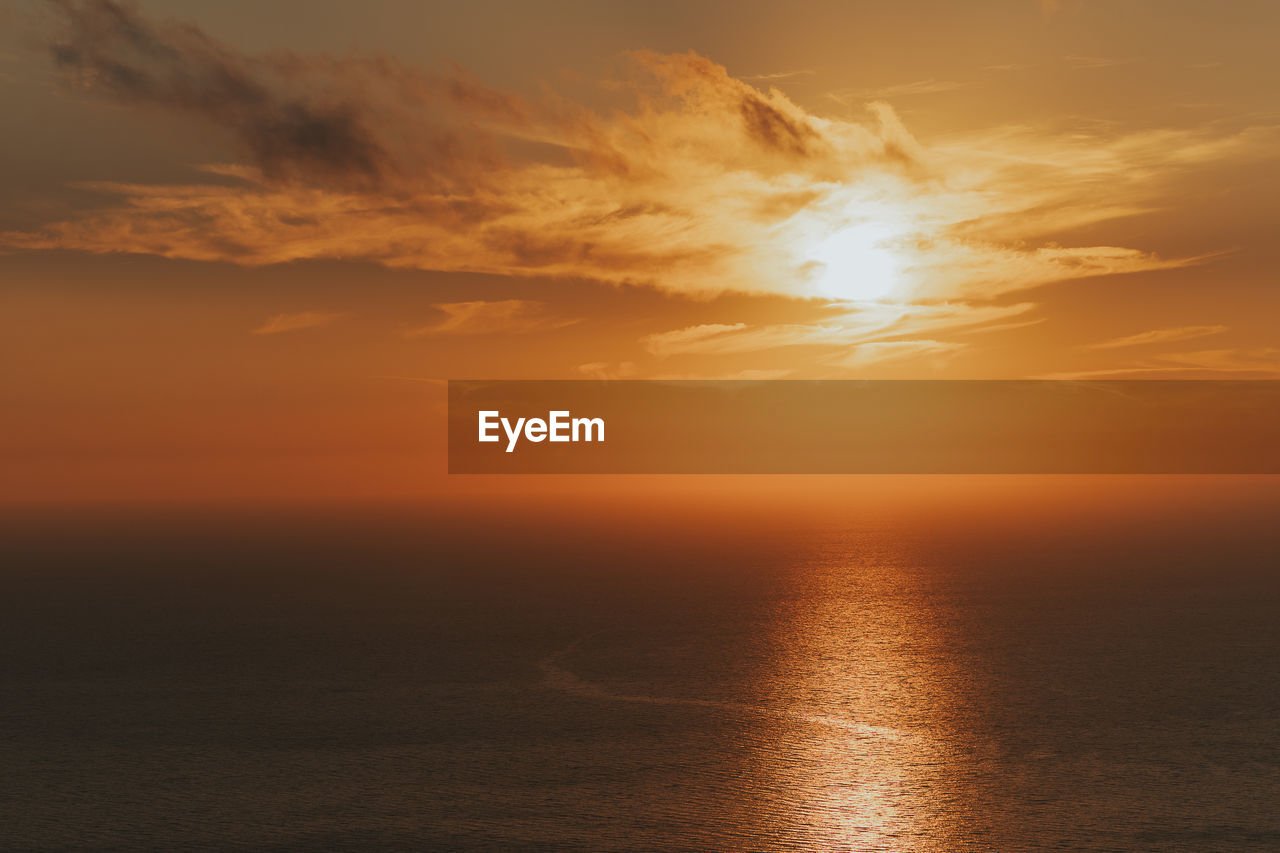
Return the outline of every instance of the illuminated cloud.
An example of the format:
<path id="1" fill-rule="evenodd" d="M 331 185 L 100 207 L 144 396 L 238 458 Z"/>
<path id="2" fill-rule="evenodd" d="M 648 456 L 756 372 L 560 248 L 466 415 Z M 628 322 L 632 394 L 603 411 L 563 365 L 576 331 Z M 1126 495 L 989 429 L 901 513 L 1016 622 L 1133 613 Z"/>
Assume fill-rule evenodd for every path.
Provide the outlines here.
<path id="1" fill-rule="evenodd" d="M 905 340 L 901 341 L 872 342 L 858 345 L 847 355 L 833 362 L 834 365 L 851 368 L 861 368 L 884 362 L 928 358 L 936 363 L 964 348 L 964 344 L 931 340 Z"/>
<path id="2" fill-rule="evenodd" d="M 746 81 L 759 82 L 771 82 L 788 80 L 798 77 L 811 76 L 817 72 L 813 69 L 799 69 L 795 70 L 751 75 L 746 75 L 741 78 Z"/>
<path id="3" fill-rule="evenodd" d="M 1227 348 L 1164 354 L 1118 367 L 1098 370 L 1052 373 L 1039 378 L 1076 380 L 1099 379 L 1150 378 L 1180 379 L 1201 378 L 1280 379 L 1280 349 L 1272 347 L 1255 348 Z"/>
<path id="4" fill-rule="evenodd" d="M 1112 57 L 1068 55 L 1063 58 L 1074 69 L 1101 69 L 1133 64 L 1142 61 L 1140 57 Z"/>
<path id="5" fill-rule="evenodd" d="M 561 328 L 579 322 L 581 318 L 567 318 L 554 315 L 544 303 L 522 300 L 501 300 L 497 301 L 474 301 L 437 304 L 436 308 L 445 313 L 446 319 L 436 324 L 409 330 L 406 334 L 411 337 L 427 334 L 517 334 Z"/>
<path id="6" fill-rule="evenodd" d="M 577 368 L 578 372 L 589 378 L 605 380 L 613 380 L 634 377 L 637 373 L 637 367 L 633 362 L 625 361 L 616 363 L 606 362 L 595 362 L 580 364 Z"/>
<path id="7" fill-rule="evenodd" d="M 1274 372 L 1280 371 L 1280 349 L 1268 347 L 1249 349 L 1218 349 L 1166 354 L 1162 359 L 1191 367 L 1228 370 L 1264 370 Z"/>
<path id="8" fill-rule="evenodd" d="M 838 103 L 849 105 L 866 103 L 866 102 L 949 92 L 972 85 L 965 82 L 945 80 L 926 79 L 874 89 L 845 89 L 828 92 L 827 96 Z"/>
<path id="9" fill-rule="evenodd" d="M 769 381 L 793 376 L 794 371 L 786 368 L 748 368 L 739 370 L 717 370 L 713 372 L 696 372 L 658 373 L 651 376 L 652 380 L 663 381 L 724 381 L 728 380 L 761 381 Z"/>
<path id="10" fill-rule="evenodd" d="M 662 358 L 680 355 L 723 355 L 765 351 L 793 346 L 846 347 L 899 342 L 881 340 L 910 333 L 993 329 L 1025 314 L 1032 306 L 1026 302 L 1010 306 L 938 305 L 867 305 L 856 311 L 840 314 L 823 323 L 750 325 L 742 323 L 730 324 L 701 324 L 646 336 L 641 342 L 650 354 Z"/>
<path id="11" fill-rule="evenodd" d="M 1209 325 L 1205 326 L 1189 326 L 1155 329 L 1127 336 L 1119 337 L 1088 345 L 1086 349 L 1111 349 L 1183 341 L 1221 333 L 1228 328 L 1223 325 Z"/>
<path id="12" fill-rule="evenodd" d="M 259 335 L 268 335 L 319 327 L 329 325 L 343 315 L 336 313 L 327 313 L 310 311 L 296 313 L 275 315 L 258 327 L 252 330 L 252 334 Z"/>
<path id="13" fill-rule="evenodd" d="M 33 230 L 0 234 L 0 246 L 129 253 L 254 265 L 309 259 L 357 260 L 400 268 L 637 283 L 697 297 L 736 291 L 896 306 L 902 315 L 893 335 L 920 335 L 942 303 L 958 323 L 997 322 L 1004 309 L 988 310 L 1000 296 L 1051 282 L 1185 266 L 1206 258 L 1164 258 L 1132 246 L 1060 244 L 1062 233 L 1161 208 L 1170 196 L 1172 175 L 1200 165 L 1272 152 L 1277 135 L 1270 126 L 1228 133 L 1212 127 L 1113 134 L 1059 133 L 1019 125 L 920 143 L 887 103 L 869 103 L 862 120 L 815 115 L 773 88 L 759 89 L 698 54 L 630 53 L 626 73 L 607 87 L 617 102 L 610 110 L 591 109 L 549 92 L 533 100 L 494 90 L 462 72 L 434 74 L 385 57 L 244 56 L 190 25 L 155 23 L 110 0 L 59 3 L 63 29 L 51 42 L 52 58 L 74 86 L 121 103 L 188 116 L 223 133 L 241 162 L 204 168 L 215 177 L 181 185 L 87 184 L 105 196 L 103 206 Z M 829 324 L 754 328 L 690 338 L 653 336 L 647 344 L 657 355 L 687 346 L 758 348 L 786 338 L 793 344 L 866 342 L 872 313 L 854 311 Z M 498 303 L 461 303 L 435 332 L 510 328 L 541 322 Z M 939 91 L 953 84 L 925 80 L 899 92 Z"/>

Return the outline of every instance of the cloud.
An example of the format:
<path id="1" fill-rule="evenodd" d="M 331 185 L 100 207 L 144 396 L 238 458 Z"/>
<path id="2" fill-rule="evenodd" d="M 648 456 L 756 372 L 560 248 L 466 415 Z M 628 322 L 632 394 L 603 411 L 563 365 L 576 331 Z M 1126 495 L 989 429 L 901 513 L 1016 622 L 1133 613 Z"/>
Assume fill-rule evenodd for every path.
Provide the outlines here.
<path id="1" fill-rule="evenodd" d="M 928 358 L 936 362 L 963 349 L 966 345 L 955 342 L 946 342 L 934 340 L 905 340 L 895 341 L 872 342 L 858 345 L 848 354 L 829 363 L 838 366 L 852 368 L 860 368 L 884 362 Z"/>
<path id="2" fill-rule="evenodd" d="M 1190 379 L 1195 378 L 1280 379 L 1280 349 L 1269 347 L 1247 349 L 1231 348 L 1168 353 L 1114 368 L 1086 371 L 1053 373 L 1038 377 L 1045 379 L 1104 379 L 1143 378 Z"/>
<path id="3" fill-rule="evenodd" d="M 635 376 L 637 372 L 637 366 L 629 360 L 617 363 L 603 362 L 595 362 L 580 364 L 577 368 L 578 372 L 592 379 L 611 380 L 622 379 Z"/>
<path id="4" fill-rule="evenodd" d="M 1228 348 L 1165 354 L 1160 359 L 1190 369 L 1227 373 L 1253 373 L 1273 376 L 1280 375 L 1280 349 L 1269 347 L 1248 349 Z"/>
<path id="5" fill-rule="evenodd" d="M 325 326 L 330 324 L 343 315 L 339 313 L 328 313 L 312 311 L 306 311 L 297 313 L 274 315 L 250 333 L 257 335 L 267 335 Z"/>
<path id="6" fill-rule="evenodd" d="M 1169 204 L 1171 181 L 1184 170 L 1229 158 L 1267 156 L 1276 149 L 1274 127 L 1225 133 L 1214 127 L 1122 134 L 1057 134 L 1033 127 L 1004 127 L 921 143 L 885 102 L 873 102 L 859 119 L 817 115 L 775 88 L 759 89 L 703 56 L 635 51 L 605 87 L 609 109 L 592 109 L 550 91 L 529 99 L 492 89 L 460 70 L 439 75 L 384 56 L 243 55 L 190 25 L 152 22 L 129 7 L 105 0 L 58 3 L 63 30 L 50 43 L 54 60 L 72 85 L 122 104 L 186 117 L 226 136 L 238 162 L 205 167 L 217 176 L 181 184 L 91 183 L 103 204 L 32 230 L 0 234 L 1 247 L 138 253 L 257 266 L 306 259 L 348 259 L 401 268 L 645 284 L 698 298 L 732 290 L 844 301 L 857 292 L 869 258 L 845 257 L 842 286 L 829 290 L 832 247 L 875 227 L 869 260 L 894 272 L 886 301 L 980 307 L 1006 294 L 1055 281 L 1171 268 L 1205 259 L 1160 257 L 1135 247 L 1055 243 L 1067 231 Z M 908 85 L 918 91 L 952 84 L 922 80 Z"/>
<path id="7" fill-rule="evenodd" d="M 649 336 L 643 342 L 650 354 L 663 358 L 680 355 L 727 356 L 770 351 L 786 347 L 808 346 L 830 350 L 830 354 L 814 361 L 809 372 L 829 373 L 833 369 L 839 373 L 886 363 L 924 360 L 936 366 L 968 346 L 965 342 L 928 339 L 880 339 L 871 325 L 861 327 L 831 323 L 827 324 L 781 324 L 758 326 L 743 324 L 704 324 Z M 791 373 L 789 369 L 776 369 L 779 376 Z"/>
<path id="8" fill-rule="evenodd" d="M 1183 341 L 1225 332 L 1227 327 L 1223 325 L 1207 325 L 1205 326 L 1188 326 L 1156 329 L 1090 344 L 1085 348 L 1097 350 L 1118 348 Z"/>
<path id="9" fill-rule="evenodd" d="M 1063 58 L 1070 66 L 1076 69 L 1099 69 L 1128 65 L 1143 61 L 1141 57 L 1110 57 L 1075 55 L 1068 55 Z"/>
<path id="10" fill-rule="evenodd" d="M 716 382 L 729 380 L 760 381 L 768 381 L 785 378 L 793 375 L 793 370 L 785 368 L 749 368 L 740 370 L 703 372 L 658 373 L 649 378 L 658 381 L 712 381 Z"/>
<path id="11" fill-rule="evenodd" d="M 497 301 L 475 301 L 439 304 L 434 307 L 446 314 L 445 320 L 436 324 L 409 330 L 406 334 L 411 337 L 427 334 L 517 334 L 556 329 L 580 322 L 580 318 L 568 318 L 556 316 L 541 302 L 512 299 Z"/>
<path id="12" fill-rule="evenodd" d="M 726 324 L 702 324 L 649 335 L 640 341 L 651 355 L 664 358 L 681 355 L 726 355 L 765 351 L 794 346 L 845 347 L 899 342 L 881 340 L 910 333 L 967 330 L 973 331 L 1007 325 L 1008 320 L 1025 314 L 1032 306 L 1026 303 L 1005 306 L 954 304 L 932 305 L 871 305 L 836 316 L 822 323 L 749 325 L 744 323 Z"/>
<path id="13" fill-rule="evenodd" d="M 769 82 L 787 80 L 797 77 L 814 75 L 817 72 L 813 69 L 799 69 L 790 71 L 776 72 L 753 75 L 745 75 L 741 79 L 747 81 L 754 81 Z"/>
<path id="14" fill-rule="evenodd" d="M 328 175 L 378 176 L 387 157 L 354 100 L 327 96 L 320 87 L 290 87 L 285 79 L 293 60 L 244 60 L 195 28 L 176 24 L 154 25 L 142 18 L 133 7 L 106 0 L 56 0 L 65 25 L 63 33 L 49 45 L 55 65 L 87 89 L 122 102 L 189 114 L 226 128 L 249 157 L 267 174 L 318 171 Z"/>
<path id="15" fill-rule="evenodd" d="M 964 88 L 972 84 L 964 82 L 944 80 L 926 79 L 874 89 L 845 89 L 828 92 L 827 96 L 838 103 L 847 104 L 859 103 L 905 97 L 942 93 Z"/>

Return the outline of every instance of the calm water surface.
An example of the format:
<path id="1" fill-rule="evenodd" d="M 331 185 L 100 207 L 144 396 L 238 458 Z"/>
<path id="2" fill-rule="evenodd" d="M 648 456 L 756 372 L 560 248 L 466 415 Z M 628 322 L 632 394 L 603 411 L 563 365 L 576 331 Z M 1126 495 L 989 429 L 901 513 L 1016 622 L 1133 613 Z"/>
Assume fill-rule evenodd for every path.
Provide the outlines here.
<path id="1" fill-rule="evenodd" d="M 404 511 L 192 517 L 19 518 L 4 529 L 12 556 L 3 578 L 0 667 L 0 848 L 7 850 L 630 850 L 1104 851 L 1280 849 L 1280 580 L 1271 526 L 1146 525 L 935 527 L 910 518 L 839 518 L 799 525 L 597 523 L 588 531 L 539 522 L 492 527 Z"/>

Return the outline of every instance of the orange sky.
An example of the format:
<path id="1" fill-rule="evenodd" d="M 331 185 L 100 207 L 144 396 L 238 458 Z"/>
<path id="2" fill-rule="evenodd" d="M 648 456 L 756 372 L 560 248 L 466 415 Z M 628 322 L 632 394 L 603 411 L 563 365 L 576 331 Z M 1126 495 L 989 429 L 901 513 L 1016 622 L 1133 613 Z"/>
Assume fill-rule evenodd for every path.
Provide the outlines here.
<path id="1" fill-rule="evenodd" d="M 1277 221 L 1280 66 L 1272 50 L 1280 8 L 1271 2 L 1010 2 L 778 4 L 389 3 L 58 3 L 0 7 L 0 159 L 7 189 L 0 197 L 0 407 L 0 501 L 271 495 L 404 495 L 441 489 L 444 379 L 616 377 L 972 378 L 1049 377 L 1272 378 L 1280 375 Z"/>

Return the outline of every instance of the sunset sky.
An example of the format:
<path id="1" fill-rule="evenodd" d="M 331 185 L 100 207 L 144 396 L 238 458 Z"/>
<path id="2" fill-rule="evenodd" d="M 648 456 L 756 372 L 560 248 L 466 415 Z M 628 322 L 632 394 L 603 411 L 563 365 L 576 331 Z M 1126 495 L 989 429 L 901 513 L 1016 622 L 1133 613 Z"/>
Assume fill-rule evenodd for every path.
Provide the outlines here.
<path id="1" fill-rule="evenodd" d="M 1271 2 L 1072 2 L 728 3 L 110 2 L 0 4 L 0 175 L 0 467 L 0 502 L 274 495 L 396 495 L 430 491 L 443 475 L 443 380 L 466 378 L 1280 378 L 1280 241 L 1280 119 L 1279 4 Z"/>

